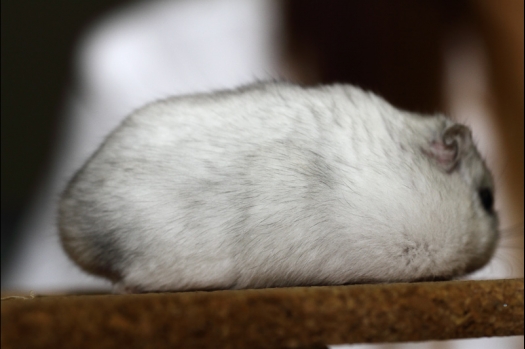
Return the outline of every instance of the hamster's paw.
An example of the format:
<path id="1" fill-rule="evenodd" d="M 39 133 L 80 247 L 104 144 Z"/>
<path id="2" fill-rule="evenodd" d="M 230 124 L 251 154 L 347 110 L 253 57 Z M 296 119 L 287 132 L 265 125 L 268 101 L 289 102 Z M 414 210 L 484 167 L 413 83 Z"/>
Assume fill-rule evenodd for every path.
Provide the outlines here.
<path id="1" fill-rule="evenodd" d="M 115 294 L 135 294 L 144 292 L 140 289 L 140 288 L 126 284 L 124 281 L 120 281 L 115 283 L 114 282 L 112 292 Z"/>

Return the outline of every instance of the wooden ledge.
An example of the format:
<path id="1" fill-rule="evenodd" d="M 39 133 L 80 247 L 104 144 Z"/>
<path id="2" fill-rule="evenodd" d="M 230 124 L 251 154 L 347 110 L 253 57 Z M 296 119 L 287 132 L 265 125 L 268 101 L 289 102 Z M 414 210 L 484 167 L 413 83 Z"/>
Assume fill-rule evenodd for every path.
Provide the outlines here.
<path id="1" fill-rule="evenodd" d="M 303 348 L 322 347 L 327 344 L 417 341 L 498 336 L 524 335 L 524 283 L 523 279 L 475 281 L 461 281 L 291 288 L 202 292 L 160 293 L 129 295 L 89 295 L 41 296 L 25 299 L 13 298 L 3 299 L 1 306 L 1 348 Z"/>

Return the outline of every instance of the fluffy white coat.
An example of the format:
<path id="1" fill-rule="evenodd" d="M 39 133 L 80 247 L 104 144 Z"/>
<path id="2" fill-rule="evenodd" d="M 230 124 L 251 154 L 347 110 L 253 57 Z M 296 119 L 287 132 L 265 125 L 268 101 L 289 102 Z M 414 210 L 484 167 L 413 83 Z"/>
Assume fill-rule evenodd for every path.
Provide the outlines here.
<path id="1" fill-rule="evenodd" d="M 117 291 L 132 292 L 175 290 L 246 288 L 304 285 L 326 285 L 365 282 L 384 282 L 453 277 L 475 270 L 486 264 L 492 255 L 498 238 L 497 215 L 480 196 L 480 190 L 493 191 L 492 178 L 471 140 L 469 131 L 441 115 L 423 116 L 398 110 L 379 97 L 349 85 L 339 85 L 305 88 L 285 83 L 262 83 L 230 91 L 171 98 L 150 104 L 130 115 L 109 137 L 71 181 L 60 202 L 59 227 L 63 246 L 70 257 L 86 271 L 112 279 Z"/>

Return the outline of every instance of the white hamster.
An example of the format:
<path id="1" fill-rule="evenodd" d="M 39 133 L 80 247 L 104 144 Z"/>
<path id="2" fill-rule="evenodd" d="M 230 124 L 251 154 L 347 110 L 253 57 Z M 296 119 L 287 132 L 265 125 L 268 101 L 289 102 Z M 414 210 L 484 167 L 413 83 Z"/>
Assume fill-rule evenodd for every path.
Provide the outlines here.
<path id="1" fill-rule="evenodd" d="M 69 256 L 85 271 L 111 279 L 116 292 L 133 292 L 255 288 L 304 285 L 329 285 L 369 282 L 388 282 L 451 278 L 471 272 L 485 265 L 492 256 L 499 236 L 497 215 L 493 208 L 493 179 L 472 141 L 469 129 L 441 115 L 425 116 L 398 110 L 376 95 L 349 85 L 334 85 L 306 88 L 287 83 L 270 82 L 257 84 L 234 90 L 171 98 L 150 104 L 133 113 L 117 128 L 72 179 L 61 197 L 59 212 L 59 228 L 62 245 Z"/>

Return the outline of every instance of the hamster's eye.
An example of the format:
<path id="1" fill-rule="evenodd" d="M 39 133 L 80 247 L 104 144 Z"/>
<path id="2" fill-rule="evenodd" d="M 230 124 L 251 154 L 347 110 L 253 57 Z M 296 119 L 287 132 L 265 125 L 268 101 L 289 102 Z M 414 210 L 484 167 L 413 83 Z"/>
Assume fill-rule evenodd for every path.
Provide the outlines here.
<path id="1" fill-rule="evenodd" d="M 492 213 L 493 212 L 493 208 L 494 200 L 492 191 L 488 188 L 480 188 L 478 192 L 479 197 L 481 201 L 483 207 L 488 213 Z"/>

